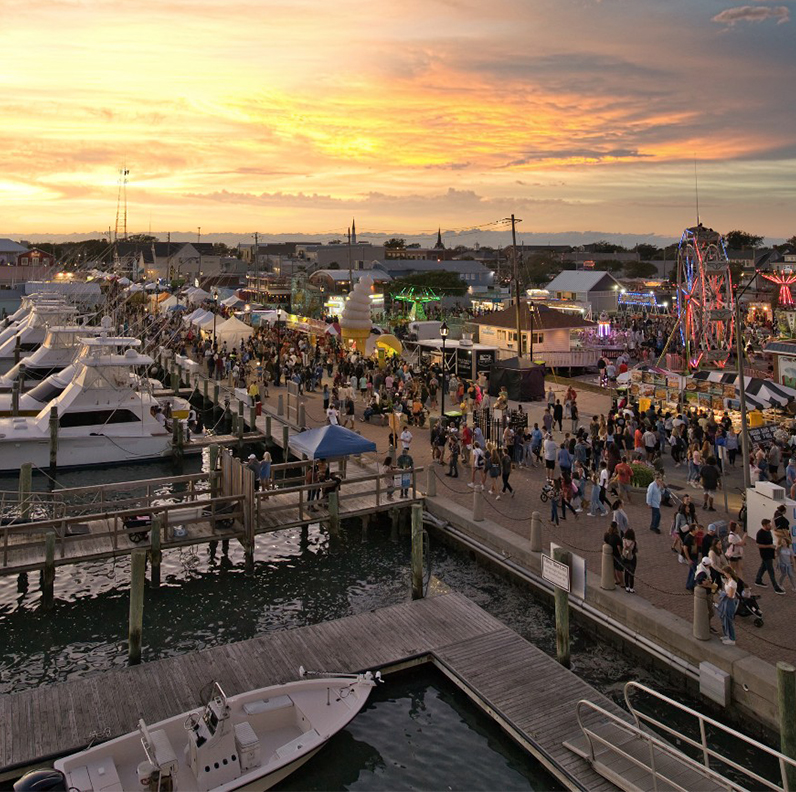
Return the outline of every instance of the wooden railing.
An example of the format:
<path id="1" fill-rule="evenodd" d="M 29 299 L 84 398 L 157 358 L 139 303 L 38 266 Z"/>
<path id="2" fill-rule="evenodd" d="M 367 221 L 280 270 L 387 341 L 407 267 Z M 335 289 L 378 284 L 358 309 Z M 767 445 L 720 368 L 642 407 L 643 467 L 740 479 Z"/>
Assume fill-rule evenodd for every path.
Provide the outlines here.
<path id="1" fill-rule="evenodd" d="M 177 523 L 187 525 L 210 522 L 214 529 L 218 522 L 232 520 L 242 522 L 244 518 L 243 496 L 235 495 L 211 499 L 151 505 L 109 512 L 99 512 L 87 515 L 73 516 L 2 526 L 3 536 L 3 566 L 7 566 L 9 550 L 17 550 L 43 546 L 46 534 L 55 532 L 60 548 L 61 559 L 65 557 L 67 544 L 86 539 L 86 534 L 70 534 L 70 526 L 88 522 L 104 520 L 108 522 L 107 530 L 93 531 L 89 535 L 91 539 L 111 537 L 113 550 L 117 550 L 119 546 L 119 537 L 141 532 L 140 528 L 123 526 L 125 517 L 149 516 L 154 520 L 159 517 L 166 538 L 169 526 Z M 194 515 L 179 515 L 179 520 L 169 520 L 174 513 L 188 509 L 199 509 Z M 14 542 L 12 546 L 9 541 L 14 536 L 29 536 L 42 537 L 32 541 Z M 226 504 L 235 504 L 231 511 L 222 511 Z"/>

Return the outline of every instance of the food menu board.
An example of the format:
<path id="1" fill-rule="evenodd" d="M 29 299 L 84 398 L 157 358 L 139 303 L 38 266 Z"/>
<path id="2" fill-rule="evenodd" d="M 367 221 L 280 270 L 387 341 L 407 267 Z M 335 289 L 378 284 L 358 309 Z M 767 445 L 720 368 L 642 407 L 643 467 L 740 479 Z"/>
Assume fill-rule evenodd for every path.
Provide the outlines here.
<path id="1" fill-rule="evenodd" d="M 689 377 L 649 371 L 633 370 L 630 374 L 630 392 L 636 399 L 648 398 L 671 409 L 676 409 L 679 402 L 683 402 L 698 409 L 726 410 L 728 400 L 737 398 L 734 385 L 694 379 Z"/>

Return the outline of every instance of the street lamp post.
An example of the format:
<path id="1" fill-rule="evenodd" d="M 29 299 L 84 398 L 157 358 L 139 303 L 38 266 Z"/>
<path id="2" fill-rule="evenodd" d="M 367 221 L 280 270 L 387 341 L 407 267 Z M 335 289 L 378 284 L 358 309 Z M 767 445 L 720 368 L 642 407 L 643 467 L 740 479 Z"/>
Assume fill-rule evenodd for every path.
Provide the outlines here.
<path id="1" fill-rule="evenodd" d="M 277 338 L 277 357 L 275 375 L 275 385 L 280 386 L 281 368 L 281 326 L 283 318 L 283 311 L 281 307 L 277 309 L 276 316 Z"/>
<path id="2" fill-rule="evenodd" d="M 216 338 L 216 324 L 218 305 L 218 289 L 214 287 L 212 294 L 214 302 L 213 321 L 213 352 L 217 351 Z"/>
<path id="3" fill-rule="evenodd" d="M 444 426 L 445 406 L 446 376 L 446 340 L 449 333 L 449 329 L 446 322 L 444 320 L 439 330 L 442 341 L 442 372 L 441 395 L 441 412 L 440 416 Z"/>

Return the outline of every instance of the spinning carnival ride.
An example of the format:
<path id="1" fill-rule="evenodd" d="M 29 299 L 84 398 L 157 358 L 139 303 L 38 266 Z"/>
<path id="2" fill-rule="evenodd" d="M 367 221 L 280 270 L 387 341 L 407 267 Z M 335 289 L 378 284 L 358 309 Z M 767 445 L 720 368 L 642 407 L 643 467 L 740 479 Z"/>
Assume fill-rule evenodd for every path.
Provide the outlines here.
<path id="1" fill-rule="evenodd" d="M 732 348 L 734 328 L 734 308 L 732 284 L 729 262 L 721 235 L 713 230 L 705 227 L 701 224 L 684 231 L 678 248 L 677 265 L 677 299 L 679 328 L 688 368 L 711 367 L 724 368 Z"/>

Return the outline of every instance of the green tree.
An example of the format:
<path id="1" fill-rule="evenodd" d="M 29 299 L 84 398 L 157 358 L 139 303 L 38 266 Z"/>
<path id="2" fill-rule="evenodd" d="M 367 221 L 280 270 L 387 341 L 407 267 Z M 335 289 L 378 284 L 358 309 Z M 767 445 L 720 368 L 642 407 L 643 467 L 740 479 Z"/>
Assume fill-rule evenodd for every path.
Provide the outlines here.
<path id="1" fill-rule="evenodd" d="M 547 285 L 561 269 L 560 257 L 551 251 L 541 251 L 525 257 L 518 267 L 519 280 L 523 288 Z"/>
<path id="2" fill-rule="evenodd" d="M 654 259 L 659 252 L 659 248 L 655 245 L 642 243 L 637 245 L 633 248 L 633 251 L 638 253 L 642 260 L 649 260 Z"/>
<path id="3" fill-rule="evenodd" d="M 632 262 L 626 264 L 624 270 L 628 277 L 635 278 L 640 278 L 651 277 L 658 274 L 657 268 L 653 263 L 642 261 Z"/>
<path id="4" fill-rule="evenodd" d="M 793 236 L 786 240 L 784 244 L 789 247 L 796 247 L 796 235 Z"/>
<path id="5" fill-rule="evenodd" d="M 625 263 L 615 259 L 607 259 L 596 263 L 594 268 L 599 271 L 618 272 L 622 271 L 625 267 Z"/>
<path id="6" fill-rule="evenodd" d="M 137 234 L 129 235 L 125 241 L 129 242 L 142 244 L 155 243 L 159 242 L 158 237 L 150 234 L 139 233 Z"/>
<path id="7" fill-rule="evenodd" d="M 626 249 L 622 245 L 611 243 L 606 240 L 600 240 L 596 242 L 584 245 L 584 250 L 588 252 L 599 253 L 612 253 L 626 251 Z"/>
<path id="8" fill-rule="evenodd" d="M 761 246 L 764 239 L 764 236 L 758 236 L 739 230 L 732 230 L 724 236 L 726 247 L 734 249 L 755 248 Z"/>
<path id="9" fill-rule="evenodd" d="M 384 243 L 384 247 L 388 249 L 402 249 L 406 247 L 406 243 L 405 239 L 401 238 L 391 238 Z"/>
<path id="10" fill-rule="evenodd" d="M 466 292 L 468 287 L 455 272 L 438 271 L 426 273 L 415 273 L 390 282 L 387 288 L 388 294 L 397 294 L 405 288 L 413 287 L 418 288 L 431 288 L 437 295 L 463 296 Z"/>

